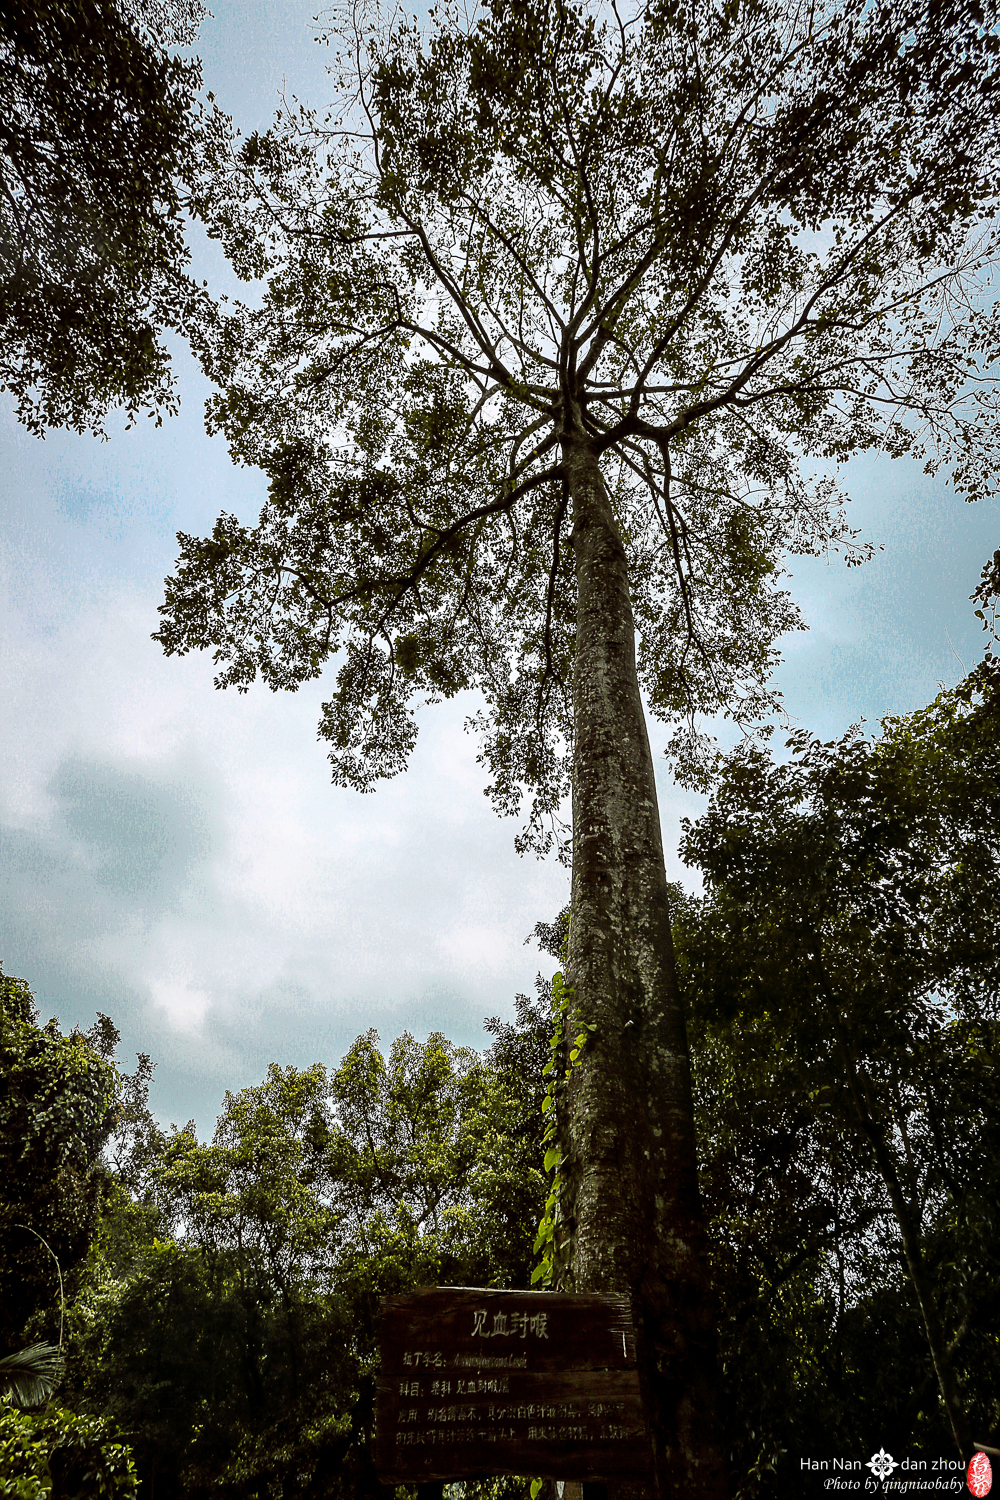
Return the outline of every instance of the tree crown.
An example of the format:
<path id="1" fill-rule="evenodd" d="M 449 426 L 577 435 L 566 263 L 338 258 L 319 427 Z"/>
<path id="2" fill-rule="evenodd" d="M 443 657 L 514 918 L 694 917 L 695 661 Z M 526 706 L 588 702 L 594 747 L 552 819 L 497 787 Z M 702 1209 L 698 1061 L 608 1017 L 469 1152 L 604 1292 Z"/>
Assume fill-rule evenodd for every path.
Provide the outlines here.
<path id="1" fill-rule="evenodd" d="M 200 209 L 243 276 L 267 279 L 262 307 L 224 307 L 202 333 L 203 362 L 219 387 L 209 414 L 238 459 L 269 474 L 269 499 L 253 529 L 224 514 L 207 540 L 185 536 L 157 637 L 168 652 L 213 649 L 221 685 L 244 690 L 259 671 L 271 688 L 295 688 L 338 659 L 337 687 L 320 721 L 337 781 L 363 789 L 402 768 L 415 737 L 412 701 L 478 688 L 488 705 L 477 719 L 498 810 L 516 812 L 526 786 L 535 796 L 525 841 L 546 848 L 570 767 L 575 588 L 568 476 L 571 455 L 600 466 L 628 556 L 642 682 L 654 714 L 688 724 L 703 710 L 758 723 L 776 707 L 768 682 L 779 636 L 802 622 L 781 582 L 784 555 L 857 547 L 832 470 L 854 452 L 872 447 L 949 464 L 970 499 L 991 488 L 995 437 L 979 419 L 996 405 L 989 374 L 996 318 L 977 301 L 978 280 L 994 255 L 997 36 L 976 0 L 947 8 L 904 3 L 800 5 L 784 0 L 657 2 L 624 19 L 617 8 L 565 0 L 494 0 L 470 19 L 451 5 L 436 8 L 425 30 L 357 8 L 338 21 L 340 106 L 325 120 L 303 109 L 241 142 L 220 114 L 208 123 Z"/>

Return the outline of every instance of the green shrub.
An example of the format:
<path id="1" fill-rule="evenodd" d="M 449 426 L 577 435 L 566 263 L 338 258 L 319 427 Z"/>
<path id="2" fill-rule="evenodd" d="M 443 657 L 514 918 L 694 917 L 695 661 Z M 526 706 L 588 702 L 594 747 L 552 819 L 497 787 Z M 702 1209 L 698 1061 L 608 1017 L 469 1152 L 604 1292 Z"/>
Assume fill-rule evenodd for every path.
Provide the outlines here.
<path id="1" fill-rule="evenodd" d="M 129 1447 L 115 1440 L 115 1429 L 104 1419 L 79 1415 L 57 1408 L 37 1414 L 22 1413 L 7 1395 L 0 1400 L 0 1497 L 4 1500 L 115 1500 L 136 1495 L 136 1478 Z"/>

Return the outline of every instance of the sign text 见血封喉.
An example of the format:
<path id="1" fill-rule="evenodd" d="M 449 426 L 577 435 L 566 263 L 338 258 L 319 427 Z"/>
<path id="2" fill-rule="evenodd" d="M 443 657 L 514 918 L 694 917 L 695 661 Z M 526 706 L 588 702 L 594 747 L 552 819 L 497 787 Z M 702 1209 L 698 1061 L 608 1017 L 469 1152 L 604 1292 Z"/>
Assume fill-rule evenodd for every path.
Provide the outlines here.
<path id="1" fill-rule="evenodd" d="M 512 1473 L 573 1480 L 643 1479 L 651 1472 L 651 1449 L 639 1386 L 632 1316 L 627 1298 L 612 1295 L 515 1292 L 441 1287 L 384 1299 L 381 1326 L 381 1366 L 376 1405 L 375 1467 L 382 1483 L 403 1483 Z"/>

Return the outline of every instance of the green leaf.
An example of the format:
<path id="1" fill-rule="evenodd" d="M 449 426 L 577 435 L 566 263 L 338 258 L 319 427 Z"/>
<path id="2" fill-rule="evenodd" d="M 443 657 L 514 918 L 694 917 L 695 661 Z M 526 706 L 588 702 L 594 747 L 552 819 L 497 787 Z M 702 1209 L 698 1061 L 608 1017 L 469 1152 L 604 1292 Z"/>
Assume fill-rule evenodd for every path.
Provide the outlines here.
<path id="1" fill-rule="evenodd" d="M 0 1388 L 8 1387 L 19 1405 L 26 1406 L 38 1405 L 51 1395 L 62 1374 L 63 1362 L 60 1351 L 48 1343 L 40 1342 L 0 1359 Z"/>

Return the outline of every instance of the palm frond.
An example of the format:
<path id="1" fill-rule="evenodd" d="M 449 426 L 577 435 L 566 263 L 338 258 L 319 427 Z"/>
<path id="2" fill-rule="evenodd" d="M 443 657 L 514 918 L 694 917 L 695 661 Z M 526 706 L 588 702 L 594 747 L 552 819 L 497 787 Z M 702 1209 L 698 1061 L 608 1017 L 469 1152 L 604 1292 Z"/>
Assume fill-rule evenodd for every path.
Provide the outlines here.
<path id="1" fill-rule="evenodd" d="M 42 1341 L 0 1359 L 0 1389 L 9 1388 L 19 1406 L 37 1406 L 51 1395 L 62 1373 L 63 1362 L 60 1350 Z"/>

